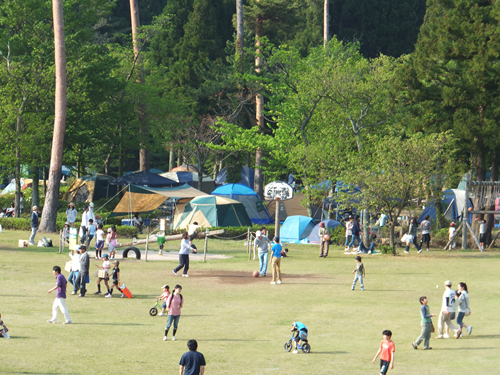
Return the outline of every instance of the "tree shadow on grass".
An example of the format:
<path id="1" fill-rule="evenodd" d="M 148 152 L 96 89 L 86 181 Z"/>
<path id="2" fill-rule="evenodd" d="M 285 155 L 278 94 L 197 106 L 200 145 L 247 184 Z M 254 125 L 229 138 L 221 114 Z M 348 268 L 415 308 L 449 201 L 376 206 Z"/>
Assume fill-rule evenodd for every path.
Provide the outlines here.
<path id="1" fill-rule="evenodd" d="M 474 335 L 472 336 L 467 336 L 467 340 L 472 339 L 499 339 L 500 337 L 500 335 Z"/>
<path id="2" fill-rule="evenodd" d="M 114 326 L 150 326 L 154 324 L 149 324 L 131 323 L 76 323 L 74 322 L 70 325 L 102 325 L 109 326 L 107 325 Z"/>
<path id="3" fill-rule="evenodd" d="M 34 372 L 21 371 L 17 372 L 4 372 L 7 374 L 37 374 L 41 375 L 48 374 L 59 374 L 72 375 L 81 374 L 79 373 L 71 373 L 63 372 L 65 373 L 53 372 L 42 372 L 44 373 L 38 372 Z"/>
<path id="4" fill-rule="evenodd" d="M 249 340 L 251 339 L 246 340 L 242 339 L 198 339 L 195 341 L 200 342 L 243 342 L 270 342 L 270 340 Z"/>
<path id="5" fill-rule="evenodd" d="M 443 351 L 447 351 L 464 350 L 486 350 L 499 349 L 499 347 L 488 347 L 472 348 L 468 347 L 466 348 L 434 348 L 431 350 L 436 351 L 434 350 Z"/>
<path id="6" fill-rule="evenodd" d="M 320 352 L 312 351 L 308 354 L 320 354 L 325 355 L 342 354 L 349 354 L 349 352 L 343 351 L 326 352 Z"/>
<path id="7" fill-rule="evenodd" d="M 10 336 L 11 341 L 13 339 L 32 339 L 32 337 L 24 336 Z"/>

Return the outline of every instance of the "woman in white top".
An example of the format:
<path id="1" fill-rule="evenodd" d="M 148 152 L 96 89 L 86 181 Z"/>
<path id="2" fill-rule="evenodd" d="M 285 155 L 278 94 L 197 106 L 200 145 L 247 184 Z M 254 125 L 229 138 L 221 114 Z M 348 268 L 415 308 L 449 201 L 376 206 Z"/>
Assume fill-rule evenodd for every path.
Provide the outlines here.
<path id="1" fill-rule="evenodd" d="M 458 313 L 456 321 L 458 326 L 459 326 L 459 330 L 456 335 L 456 339 L 460 338 L 462 332 L 462 328 L 466 328 L 470 336 L 472 330 L 472 326 L 468 326 L 463 323 L 463 319 L 465 315 L 470 315 L 468 290 L 466 283 L 460 282 L 458 285 L 458 292 L 460 293 L 458 299 Z"/>
<path id="2" fill-rule="evenodd" d="M 68 277 L 68 282 L 72 284 L 74 286 L 72 294 L 76 294 L 77 290 L 76 284 L 77 285 L 76 281 L 78 278 L 80 264 L 79 260 L 81 255 L 79 250 L 73 250 L 69 252 L 69 255 L 72 260 L 72 269 Z"/>
<path id="3" fill-rule="evenodd" d="M 177 276 L 177 272 L 183 268 L 184 268 L 182 277 L 189 277 L 187 273 L 189 269 L 189 256 L 191 248 L 190 244 L 189 243 L 189 237 L 188 232 L 187 232 L 182 233 L 181 247 L 179 253 L 179 266 L 176 267 L 173 271 L 174 275 Z"/>

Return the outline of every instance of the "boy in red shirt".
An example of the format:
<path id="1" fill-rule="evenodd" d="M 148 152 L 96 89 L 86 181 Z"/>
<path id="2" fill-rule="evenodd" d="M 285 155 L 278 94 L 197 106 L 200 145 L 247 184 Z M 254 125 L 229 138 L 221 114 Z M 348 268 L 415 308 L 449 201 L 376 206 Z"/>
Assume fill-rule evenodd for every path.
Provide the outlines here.
<path id="1" fill-rule="evenodd" d="M 393 333 L 389 330 L 385 330 L 382 332 L 384 340 L 381 343 L 380 347 L 377 353 L 372 362 L 375 363 L 376 359 L 380 354 L 380 374 L 386 375 L 389 368 L 393 370 L 394 362 L 394 357 L 395 347 L 394 343 L 391 339 Z"/>

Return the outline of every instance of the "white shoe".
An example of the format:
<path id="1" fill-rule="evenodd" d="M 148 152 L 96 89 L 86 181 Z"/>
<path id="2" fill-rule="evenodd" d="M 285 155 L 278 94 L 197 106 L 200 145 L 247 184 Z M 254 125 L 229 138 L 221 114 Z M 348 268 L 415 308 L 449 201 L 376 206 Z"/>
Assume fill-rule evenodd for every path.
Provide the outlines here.
<path id="1" fill-rule="evenodd" d="M 280 280 L 276 283 L 278 284 L 282 284 L 282 281 Z"/>
<path id="2" fill-rule="evenodd" d="M 298 350 L 295 350 L 291 353 L 296 354 L 298 353 Z"/>
<path id="3" fill-rule="evenodd" d="M 72 295 L 76 295 L 76 292 L 73 291 L 71 294 Z"/>
<path id="4" fill-rule="evenodd" d="M 173 269 L 172 271 L 175 276 L 179 276 L 178 275 Z"/>
<path id="5" fill-rule="evenodd" d="M 167 341 L 167 336 L 164 336 L 163 341 Z"/>
<path id="6" fill-rule="evenodd" d="M 276 283 L 277 282 L 273 281 L 269 284 L 274 285 L 276 285 Z"/>
<path id="7" fill-rule="evenodd" d="M 10 334 L 8 332 L 4 332 L 3 334 L 3 338 L 8 339 L 10 338 Z"/>
<path id="8" fill-rule="evenodd" d="M 125 294 L 123 292 L 121 295 L 121 298 L 124 298 L 125 296 Z"/>
<path id="9" fill-rule="evenodd" d="M 68 321 L 63 322 L 63 324 L 72 324 L 72 321 L 70 320 Z"/>
<path id="10" fill-rule="evenodd" d="M 56 322 L 52 320 L 47 320 L 48 323 L 55 324 Z"/>
<path id="11" fill-rule="evenodd" d="M 189 277 L 189 275 L 188 274 L 184 274 L 181 276 L 185 277 Z"/>
<path id="12" fill-rule="evenodd" d="M 451 337 L 447 334 L 445 334 L 444 333 L 443 338 L 447 339 Z"/>
<path id="13" fill-rule="evenodd" d="M 409 254 L 409 251 L 404 251 L 404 253 Z"/>
<path id="14" fill-rule="evenodd" d="M 419 255 L 423 250 L 424 249 L 420 249 L 418 252 Z"/>
<path id="15" fill-rule="evenodd" d="M 166 315 L 162 312 L 161 312 L 157 315 L 162 316 Z"/>
<path id="16" fill-rule="evenodd" d="M 111 294 L 107 294 L 106 293 L 105 298 L 112 298 L 112 295 Z"/>
<path id="17" fill-rule="evenodd" d="M 468 328 L 467 326 L 468 335 L 471 335 L 472 327 L 473 326 L 469 326 Z"/>
<path id="18" fill-rule="evenodd" d="M 173 336 L 172 339 L 174 341 L 176 341 L 177 340 L 175 336 Z"/>

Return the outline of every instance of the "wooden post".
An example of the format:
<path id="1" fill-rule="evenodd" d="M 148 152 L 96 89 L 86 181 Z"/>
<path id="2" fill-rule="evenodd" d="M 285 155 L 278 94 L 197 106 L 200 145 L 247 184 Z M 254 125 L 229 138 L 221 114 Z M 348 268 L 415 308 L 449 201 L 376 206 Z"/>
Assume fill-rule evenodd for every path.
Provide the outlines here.
<path id="1" fill-rule="evenodd" d="M 484 251 L 481 246 L 475 234 L 472 230 L 467 220 L 465 223 L 467 227 L 471 233 L 472 236 L 481 252 L 485 252 Z"/>
<path id="2" fill-rule="evenodd" d="M 206 258 L 208 243 L 208 239 L 209 235 L 208 237 L 209 230 L 210 229 L 206 228 L 206 232 L 204 248 L 204 253 L 203 262 L 206 263 Z"/>
<path id="3" fill-rule="evenodd" d="M 149 245 L 149 238 L 150 226 L 147 226 L 147 235 L 145 249 L 145 261 L 147 262 L 148 249 Z"/>
<path id="4" fill-rule="evenodd" d="M 280 199 L 278 196 L 276 199 L 275 222 L 275 237 L 279 237 L 280 235 L 280 218 L 279 220 L 280 214 Z"/>
<path id="5" fill-rule="evenodd" d="M 64 241 L 63 236 L 63 232 L 61 229 L 60 234 L 59 250 L 59 253 L 62 253 L 63 251 L 62 245 L 63 246 L 64 246 L 63 241 Z"/>
<path id="6" fill-rule="evenodd" d="M 494 238 L 491 242 L 489 246 L 487 247 L 490 248 L 491 248 L 496 240 L 499 236 L 500 235 L 500 231 L 498 232 L 497 233 Z"/>
<path id="7" fill-rule="evenodd" d="M 247 253 L 251 252 L 250 251 L 250 229 L 248 226 L 247 231 Z"/>
<path id="8" fill-rule="evenodd" d="M 249 233 L 250 235 L 248 240 L 250 245 L 249 254 L 249 259 L 248 257 L 249 262 L 251 260 L 252 252 L 252 235 L 249 229 Z"/>
<path id="9" fill-rule="evenodd" d="M 468 224 L 468 220 L 469 198 L 469 187 L 470 175 L 468 172 L 466 175 L 465 200 L 465 202 L 463 214 L 462 223 L 464 223 L 464 222 Z M 462 249 L 465 250 L 467 249 L 467 229 L 468 225 L 463 225 L 462 232 Z"/>

